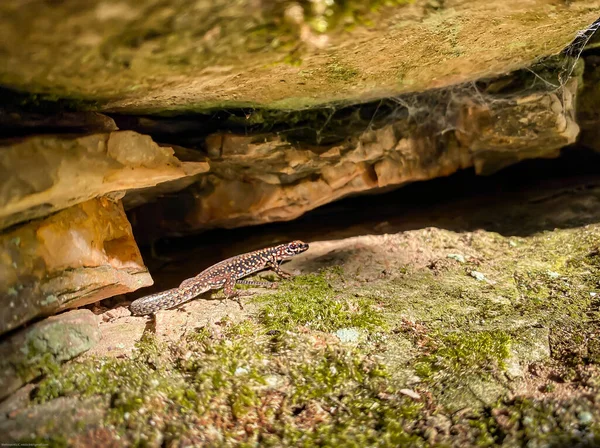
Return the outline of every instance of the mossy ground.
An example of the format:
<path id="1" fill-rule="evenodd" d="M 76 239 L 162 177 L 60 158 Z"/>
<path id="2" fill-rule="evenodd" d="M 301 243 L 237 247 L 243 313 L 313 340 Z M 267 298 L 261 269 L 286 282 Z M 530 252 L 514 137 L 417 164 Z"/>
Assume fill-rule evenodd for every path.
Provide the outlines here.
<path id="1" fill-rule="evenodd" d="M 182 443 L 209 446 L 505 446 L 564 446 L 580 442 L 597 443 L 600 415 L 600 349 L 595 322 L 598 318 L 600 225 L 542 232 L 529 237 L 507 237 L 484 231 L 463 234 L 434 229 L 410 232 L 401 239 L 380 238 L 383 261 L 389 265 L 381 272 L 364 265 L 360 275 L 349 274 L 366 263 L 359 249 L 340 266 L 332 256 L 327 263 L 335 266 L 282 283 L 279 290 L 252 298 L 260 311 L 235 324 L 225 319 L 212 326 L 191 330 L 178 342 L 160 342 L 149 331 L 139 343 L 133 356 L 124 358 L 95 358 L 71 363 L 39 382 L 33 398 L 38 404 L 61 397 L 105 397 L 110 404 L 100 425 L 68 436 L 70 443 L 82 442 L 101 427 L 106 437 L 140 446 L 177 446 Z M 393 255 L 404 251 L 400 242 L 414 239 L 431 261 L 394 264 Z M 341 343 L 339 333 L 354 334 L 354 338 Z M 48 432 L 46 441 L 65 436 Z"/>

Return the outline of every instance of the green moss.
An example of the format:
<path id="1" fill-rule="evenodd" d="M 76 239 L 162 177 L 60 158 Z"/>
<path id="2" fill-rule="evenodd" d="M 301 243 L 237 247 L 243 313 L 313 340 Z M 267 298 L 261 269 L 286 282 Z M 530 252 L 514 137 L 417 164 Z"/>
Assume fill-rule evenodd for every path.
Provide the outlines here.
<path id="1" fill-rule="evenodd" d="M 146 338 L 139 345 L 135 356 L 132 360 L 106 359 L 95 359 L 80 363 L 72 363 L 61 373 L 48 376 L 45 380 L 40 383 L 35 395 L 36 402 L 41 403 L 62 396 L 70 396 L 75 394 L 84 397 L 88 397 L 96 395 L 104 396 L 108 395 L 111 400 L 111 407 L 109 417 L 110 422 L 114 424 L 122 423 L 130 418 L 125 415 L 141 409 L 146 400 L 143 392 L 150 391 L 169 394 L 174 390 L 165 374 L 163 369 L 157 369 L 157 345 L 150 340 L 152 338 Z"/>
<path id="2" fill-rule="evenodd" d="M 470 426 L 477 431 L 478 446 L 489 446 L 501 444 L 505 446 L 595 446 L 600 440 L 591 422 L 600 417 L 600 409 L 590 401 L 573 399 L 561 400 L 537 400 L 519 397 L 514 400 L 498 402 L 494 407 L 486 409 L 469 420 Z M 576 431 L 570 431 L 569 428 L 576 428 Z"/>
<path id="3" fill-rule="evenodd" d="M 583 229 L 579 231 L 546 232 L 536 237 L 517 251 L 524 261 L 519 262 L 513 276 L 520 298 L 515 309 L 521 314 L 535 314 L 541 320 L 550 324 L 558 318 L 579 320 L 588 315 L 593 298 L 600 291 L 596 279 L 600 273 L 600 265 L 597 258 L 597 248 L 600 243 L 600 239 L 595 229 Z"/>
<path id="4" fill-rule="evenodd" d="M 332 81 L 339 81 L 344 82 L 351 81 L 359 75 L 359 71 L 357 69 L 335 62 L 328 65 L 326 69 L 327 74 L 328 78 Z"/>
<path id="5" fill-rule="evenodd" d="M 46 401 L 61 396 L 103 396 L 111 399 L 106 424 L 131 444 L 275 446 L 449 446 L 459 441 L 475 446 L 569 443 L 591 437 L 600 421 L 598 362 L 600 351 L 597 335 L 600 225 L 594 225 L 517 238 L 482 232 L 470 234 L 464 264 L 448 259 L 443 251 L 439 262 L 424 268 L 404 267 L 385 277 L 360 285 L 340 267 L 282 282 L 279 291 L 253 299 L 262 309 L 257 316 L 235 325 L 226 320 L 187 335 L 184 340 L 164 345 L 145 335 L 131 359 L 98 359 L 70 365 L 50 375 L 37 386 L 36 401 Z M 525 376 L 539 364 L 553 375 L 548 377 L 530 376 L 536 395 L 546 394 L 547 400 L 508 400 L 515 362 Z M 429 230 L 425 239 L 431 250 L 457 248 L 461 234 Z M 327 333 L 350 326 L 370 330 L 357 346 L 340 345 Z M 474 269 L 484 273 L 489 282 L 477 281 L 468 274 Z M 386 320 L 395 324 L 394 332 L 376 332 Z M 402 350 L 393 350 L 394 338 L 403 342 Z M 551 360 L 546 353 L 548 333 L 550 338 Z M 465 408 L 475 410 L 455 415 L 454 411 Z M 565 390 L 573 397 L 565 401 Z"/>
<path id="6" fill-rule="evenodd" d="M 21 350 L 25 357 L 22 361 L 14 364 L 17 373 L 21 379 L 25 382 L 42 375 L 51 374 L 57 374 L 60 370 L 60 365 L 56 358 L 56 354 L 48 350 L 46 339 L 34 338 L 30 338 Z"/>
<path id="7" fill-rule="evenodd" d="M 40 383 L 35 394 L 35 401 L 40 403 L 62 396 L 101 396 L 110 398 L 110 409 L 104 423 L 132 444 L 154 444 L 162 437 L 167 444 L 183 441 L 194 444 L 228 443 L 255 444 L 260 441 L 261 446 L 317 445 L 390 446 L 406 442 L 422 444 L 420 434 L 410 432 L 410 423 L 421 418 L 422 405 L 398 393 L 384 369 L 369 354 L 355 350 L 350 351 L 333 346 L 316 348 L 310 338 L 294 334 L 278 335 L 273 338 L 262 336 L 256 325 L 248 321 L 236 325 L 223 321 L 217 329 L 209 330 L 205 328 L 191 334 L 183 340 L 166 348 L 147 337 L 139 346 L 133 359 L 90 359 L 64 367 L 63 371 L 49 376 Z M 152 363 L 158 349 L 168 352 L 159 366 Z"/>
<path id="8" fill-rule="evenodd" d="M 358 25 L 368 26 L 372 26 L 372 15 L 384 7 L 393 7 L 402 6 L 413 2 L 413 0 L 337 0 L 329 2 L 325 1 L 311 1 L 303 0 L 299 2 L 304 6 L 305 14 L 308 23 L 315 32 L 324 33 L 342 27 L 348 30 Z"/>
<path id="9" fill-rule="evenodd" d="M 0 87 L 0 101 L 6 109 L 12 110 L 13 109 L 27 112 L 44 113 L 54 113 L 75 111 L 94 110 L 98 110 L 101 101 L 74 97 L 68 98 L 49 93 L 33 93 L 23 92 L 7 88 Z"/>
<path id="10" fill-rule="evenodd" d="M 520 325 L 536 323 L 551 327 L 557 322 L 562 322 L 566 319 L 578 320 L 588 319 L 598 313 L 593 303 L 600 294 L 600 289 L 596 280 L 600 275 L 595 248 L 600 244 L 600 236 L 597 228 L 585 228 L 542 233 L 524 239 L 508 238 L 487 233 L 476 236 L 470 244 L 487 260 L 482 263 L 446 263 L 440 272 L 425 269 L 413 270 L 379 285 L 370 288 L 369 297 L 384 303 L 391 319 L 397 320 L 397 316 L 408 315 L 434 329 L 446 332 L 455 330 L 468 331 L 489 328 L 515 329 Z M 472 270 L 483 272 L 488 281 L 478 282 L 468 274 Z"/>
<path id="11" fill-rule="evenodd" d="M 558 363 L 562 367 L 561 372 L 565 379 L 570 376 L 578 376 L 577 371 L 589 365 L 600 365 L 600 342 L 597 336 L 597 326 L 594 321 L 565 319 L 563 322 L 553 325 L 550 337 L 550 344 L 552 359 Z"/>
<path id="12" fill-rule="evenodd" d="M 291 374 L 294 387 L 291 402 L 295 409 L 300 410 L 300 415 L 305 413 L 309 415 L 317 408 L 325 411 L 326 421 L 307 431 L 297 427 L 285 426 L 284 431 L 288 444 L 301 444 L 305 446 L 397 446 L 401 444 L 413 444 L 419 446 L 424 443 L 420 435 L 407 430 L 407 424 L 411 425 L 421 419 L 423 406 L 395 392 L 387 374 L 380 366 L 371 362 L 360 354 L 327 349 L 322 358 L 303 362 Z"/>
<path id="13" fill-rule="evenodd" d="M 509 357 L 511 338 L 507 333 L 500 331 L 483 331 L 475 333 L 464 332 L 440 335 L 431 335 L 427 341 L 427 354 L 418 358 L 415 367 L 417 374 L 425 380 L 430 380 L 439 372 L 452 375 L 458 375 L 466 373 L 473 374 L 482 374 L 488 372 L 492 372 L 505 367 L 505 360 Z"/>
<path id="14" fill-rule="evenodd" d="M 456 267 L 451 267 L 443 275 L 443 282 L 439 276 L 429 271 L 410 272 L 405 276 L 398 277 L 373 291 L 370 296 L 385 303 L 390 319 L 396 320 L 397 316 L 408 315 L 441 331 L 451 331 L 459 328 L 467 331 L 472 328 L 478 328 L 481 320 L 489 323 L 504 322 L 512 311 L 512 302 L 517 296 L 517 292 L 513 285 L 502 283 L 490 284 L 478 281 L 470 276 L 471 265 L 467 263 L 463 265 L 456 263 Z"/>
<path id="15" fill-rule="evenodd" d="M 292 281 L 283 283 L 277 293 L 257 297 L 257 302 L 265 304 L 259 315 L 259 321 L 269 330 L 291 330 L 301 326 L 307 327 L 313 330 L 330 332 L 343 328 L 352 327 L 362 329 L 386 328 L 380 311 L 375 310 L 373 301 L 363 297 L 343 297 L 331 284 L 326 277 L 326 272 L 318 275 L 312 274 L 295 277 Z"/>

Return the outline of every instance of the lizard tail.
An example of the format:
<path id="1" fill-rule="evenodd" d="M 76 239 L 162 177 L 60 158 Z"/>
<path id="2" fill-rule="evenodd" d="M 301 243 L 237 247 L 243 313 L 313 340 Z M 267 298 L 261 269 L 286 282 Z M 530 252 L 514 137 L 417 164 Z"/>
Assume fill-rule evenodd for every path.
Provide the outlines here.
<path id="1" fill-rule="evenodd" d="M 130 306 L 130 310 L 133 315 L 146 315 L 154 313 L 162 309 L 166 309 L 174 307 L 190 300 L 199 294 L 199 292 L 192 289 L 173 288 L 168 290 L 142 297 L 132 302 Z"/>

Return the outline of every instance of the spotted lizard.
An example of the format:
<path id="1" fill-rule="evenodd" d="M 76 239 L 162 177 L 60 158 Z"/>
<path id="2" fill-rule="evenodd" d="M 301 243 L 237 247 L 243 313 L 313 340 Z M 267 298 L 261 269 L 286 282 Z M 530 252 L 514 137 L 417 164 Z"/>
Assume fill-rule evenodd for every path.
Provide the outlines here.
<path id="1" fill-rule="evenodd" d="M 288 278 L 292 275 L 280 269 L 280 265 L 283 261 L 307 250 L 309 245 L 301 241 L 295 241 L 263 249 L 232 257 L 218 263 L 206 269 L 196 276 L 185 280 L 178 287 L 143 297 L 132 302 L 130 309 L 133 315 L 145 315 L 154 313 L 162 309 L 172 308 L 190 300 L 199 295 L 210 290 L 223 288 L 226 298 L 232 299 L 240 296 L 239 291 L 234 290 L 234 285 L 239 284 L 272 288 L 278 285 L 275 283 L 241 280 L 242 278 L 267 268 L 271 268 L 276 274 L 283 278 Z"/>

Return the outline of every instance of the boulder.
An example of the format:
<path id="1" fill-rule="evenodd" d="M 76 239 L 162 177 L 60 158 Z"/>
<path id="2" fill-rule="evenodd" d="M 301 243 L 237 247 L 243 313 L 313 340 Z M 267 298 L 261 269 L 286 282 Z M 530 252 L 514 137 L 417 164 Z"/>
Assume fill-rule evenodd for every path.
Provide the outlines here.
<path id="1" fill-rule="evenodd" d="M 0 235 L 0 335 L 37 317 L 51 315 L 66 309 L 78 307 L 146 286 L 151 285 L 153 281 L 144 264 L 121 203 L 105 198 L 97 198 L 75 205 L 43 219 L 31 222 Z"/>
<path id="2" fill-rule="evenodd" d="M 100 339 L 100 333 L 96 316 L 90 310 L 75 310 L 48 318 L 3 339 L 0 343 L 0 401 L 27 382 L 58 367 L 59 363 L 72 359 L 93 347 Z"/>

